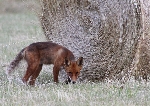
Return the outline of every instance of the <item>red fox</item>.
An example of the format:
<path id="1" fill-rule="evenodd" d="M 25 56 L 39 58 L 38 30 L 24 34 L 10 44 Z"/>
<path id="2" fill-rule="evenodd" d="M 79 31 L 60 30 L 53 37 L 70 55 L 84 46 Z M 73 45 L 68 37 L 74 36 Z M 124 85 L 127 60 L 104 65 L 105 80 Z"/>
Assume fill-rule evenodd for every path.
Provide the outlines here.
<path id="1" fill-rule="evenodd" d="M 19 63 L 22 59 L 25 59 L 27 62 L 28 67 L 27 68 L 26 72 L 22 80 L 25 83 L 27 83 L 29 79 L 29 85 L 34 85 L 35 83 L 35 81 L 39 74 L 42 68 L 43 64 L 54 64 L 53 71 L 54 82 L 58 83 L 58 78 L 59 72 L 62 66 L 64 68 L 68 76 L 68 82 L 72 82 L 73 84 L 76 82 L 77 78 L 80 73 L 81 68 L 82 70 L 83 62 L 83 57 L 81 57 L 76 61 L 75 62 L 75 58 L 72 52 L 66 48 L 62 46 L 55 43 L 49 42 L 36 42 L 38 43 L 33 43 L 21 50 L 16 57 L 10 64 L 8 68 L 7 73 L 9 75 Z"/>

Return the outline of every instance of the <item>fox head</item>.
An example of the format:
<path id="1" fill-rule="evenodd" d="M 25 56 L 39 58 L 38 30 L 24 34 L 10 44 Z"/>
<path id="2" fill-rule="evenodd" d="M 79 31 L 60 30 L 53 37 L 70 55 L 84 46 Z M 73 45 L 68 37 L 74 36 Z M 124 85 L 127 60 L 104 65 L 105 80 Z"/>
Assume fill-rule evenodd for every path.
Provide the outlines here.
<path id="1" fill-rule="evenodd" d="M 64 67 L 66 71 L 69 78 L 69 82 L 72 82 L 73 84 L 77 82 L 76 81 L 80 73 L 81 68 L 82 70 L 83 62 L 83 57 L 81 57 L 76 61 L 70 61 L 69 59 L 65 59 L 65 67 Z"/>

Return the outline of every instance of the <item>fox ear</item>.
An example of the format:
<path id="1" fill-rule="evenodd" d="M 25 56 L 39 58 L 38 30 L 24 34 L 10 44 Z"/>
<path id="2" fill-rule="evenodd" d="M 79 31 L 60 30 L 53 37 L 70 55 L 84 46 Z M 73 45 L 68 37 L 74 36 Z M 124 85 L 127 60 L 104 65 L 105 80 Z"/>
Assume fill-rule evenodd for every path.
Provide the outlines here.
<path id="1" fill-rule="evenodd" d="M 78 66 L 82 66 L 83 64 L 83 57 L 80 57 L 77 61 Z"/>
<path id="2" fill-rule="evenodd" d="M 65 64 L 64 62 L 65 66 L 69 66 L 70 64 L 70 62 L 68 58 L 65 58 Z"/>

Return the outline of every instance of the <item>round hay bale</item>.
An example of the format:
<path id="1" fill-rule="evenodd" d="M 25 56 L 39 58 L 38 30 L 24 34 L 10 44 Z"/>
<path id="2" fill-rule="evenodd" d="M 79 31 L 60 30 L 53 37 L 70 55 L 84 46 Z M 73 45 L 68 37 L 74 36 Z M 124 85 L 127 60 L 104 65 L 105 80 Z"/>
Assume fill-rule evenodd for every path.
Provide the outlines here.
<path id="1" fill-rule="evenodd" d="M 120 0 L 122 1 L 114 0 L 56 0 L 42 0 L 42 12 L 40 18 L 41 24 L 44 32 L 47 39 L 62 45 L 68 48 L 74 53 L 76 57 L 83 56 L 84 58 L 84 67 L 80 79 L 83 80 L 98 81 L 102 81 L 105 79 L 119 79 L 119 80 L 127 78 L 129 74 L 130 66 L 133 61 L 137 47 L 138 41 L 141 35 L 142 23 L 140 2 L 133 0 Z"/>

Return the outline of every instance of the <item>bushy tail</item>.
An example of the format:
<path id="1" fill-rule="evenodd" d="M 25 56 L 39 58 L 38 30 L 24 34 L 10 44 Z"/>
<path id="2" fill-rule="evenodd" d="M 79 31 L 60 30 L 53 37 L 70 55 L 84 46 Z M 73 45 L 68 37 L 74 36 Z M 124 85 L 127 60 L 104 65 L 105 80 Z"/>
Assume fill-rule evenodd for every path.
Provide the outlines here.
<path id="1" fill-rule="evenodd" d="M 7 69 L 6 74 L 9 75 L 19 63 L 23 58 L 24 56 L 24 52 L 25 48 L 21 50 L 15 58 L 10 64 Z"/>

